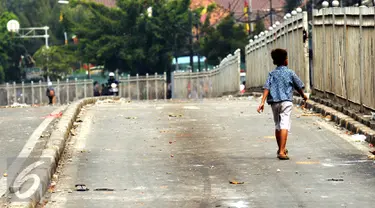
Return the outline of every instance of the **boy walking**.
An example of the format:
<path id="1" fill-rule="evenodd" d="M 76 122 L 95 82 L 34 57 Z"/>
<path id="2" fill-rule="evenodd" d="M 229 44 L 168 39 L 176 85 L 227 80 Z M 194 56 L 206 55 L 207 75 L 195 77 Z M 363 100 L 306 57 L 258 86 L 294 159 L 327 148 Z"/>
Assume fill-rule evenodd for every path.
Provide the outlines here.
<path id="1" fill-rule="evenodd" d="M 306 102 L 308 98 L 303 92 L 304 84 L 296 74 L 292 70 L 287 67 L 288 65 L 287 51 L 283 49 L 276 49 L 271 52 L 271 56 L 273 60 L 273 62 L 277 67 L 273 71 L 269 73 L 267 80 L 263 88 L 264 88 L 263 97 L 261 103 L 257 109 L 258 113 L 263 112 L 266 99 L 268 104 L 271 105 L 272 110 L 275 124 L 275 134 L 278 146 L 277 157 L 281 160 L 289 160 L 288 151 L 285 147 L 286 147 L 287 138 L 291 125 L 291 113 L 293 105 L 293 89 L 297 90 L 299 94 L 303 97 L 304 101 Z"/>

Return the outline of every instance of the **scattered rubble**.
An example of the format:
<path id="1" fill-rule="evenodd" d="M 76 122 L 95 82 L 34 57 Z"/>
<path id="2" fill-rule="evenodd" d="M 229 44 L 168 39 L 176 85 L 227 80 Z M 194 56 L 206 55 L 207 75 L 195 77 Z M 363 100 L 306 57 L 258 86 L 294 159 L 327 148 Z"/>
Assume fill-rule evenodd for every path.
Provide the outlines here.
<path id="1" fill-rule="evenodd" d="M 354 142 L 365 142 L 366 138 L 366 136 L 361 134 L 355 134 L 353 136 L 352 134 L 352 138 L 356 141 Z"/>
<path id="2" fill-rule="evenodd" d="M 236 185 L 240 184 L 244 184 L 244 182 L 240 182 L 233 180 L 235 181 L 229 181 L 230 184 L 235 184 Z"/>

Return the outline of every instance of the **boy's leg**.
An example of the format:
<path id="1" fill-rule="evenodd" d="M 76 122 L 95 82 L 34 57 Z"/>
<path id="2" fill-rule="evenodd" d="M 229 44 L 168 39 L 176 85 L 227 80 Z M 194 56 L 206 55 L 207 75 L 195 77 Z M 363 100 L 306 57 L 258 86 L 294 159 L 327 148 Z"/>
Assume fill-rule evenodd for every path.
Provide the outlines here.
<path id="1" fill-rule="evenodd" d="M 275 135 L 278 147 L 278 153 L 280 150 L 280 141 L 281 137 L 280 132 L 280 104 L 278 103 L 274 103 L 276 104 L 272 104 L 271 106 L 273 114 L 274 121 L 275 125 Z"/>
<path id="2" fill-rule="evenodd" d="M 275 130 L 275 135 L 277 142 L 278 147 L 278 151 L 280 151 L 280 145 L 281 133 L 280 135 L 281 131 L 276 129 Z"/>
<path id="3" fill-rule="evenodd" d="M 281 107 L 280 120 L 280 156 L 286 156 L 286 146 L 288 134 L 290 127 L 291 122 L 290 121 L 291 118 L 290 118 L 293 105 L 293 103 L 291 102 L 283 102 Z"/>
<path id="4" fill-rule="evenodd" d="M 279 151 L 280 149 L 279 155 L 282 156 L 286 156 L 286 145 L 288 133 L 288 129 L 282 129 L 278 132 L 280 132 Z"/>

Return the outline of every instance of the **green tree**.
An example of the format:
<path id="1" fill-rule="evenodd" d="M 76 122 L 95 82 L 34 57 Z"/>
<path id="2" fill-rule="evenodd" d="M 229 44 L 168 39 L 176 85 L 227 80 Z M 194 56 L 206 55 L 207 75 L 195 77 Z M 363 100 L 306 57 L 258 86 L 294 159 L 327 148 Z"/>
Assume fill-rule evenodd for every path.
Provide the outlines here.
<path id="1" fill-rule="evenodd" d="M 79 22 L 74 21 L 70 18 L 65 18 L 65 25 L 72 25 L 72 30 L 78 37 L 80 41 L 78 48 L 85 62 L 100 64 L 104 64 L 107 69 L 112 71 L 118 69 L 122 72 L 139 73 L 141 74 L 159 72 L 164 72 L 170 67 L 173 55 L 178 45 L 185 42 L 188 36 L 185 31 L 189 31 L 188 16 L 190 0 L 173 1 L 161 0 L 156 3 L 150 0 L 117 0 L 117 8 L 108 8 L 102 5 L 91 2 L 71 1 L 71 6 L 76 7 L 79 5 L 84 7 L 90 13 L 87 20 Z M 152 6 L 152 17 L 147 16 L 147 8 Z"/>
<path id="2" fill-rule="evenodd" d="M 301 5 L 302 1 L 300 0 L 285 0 L 284 9 L 284 10 L 286 13 L 290 13 L 291 11 L 295 9 L 300 5 Z"/>
<path id="3" fill-rule="evenodd" d="M 254 36 L 259 34 L 260 33 L 265 30 L 264 19 L 261 19 L 259 14 L 258 12 L 256 19 L 256 21 L 255 30 L 253 34 L 254 34 Z"/>
<path id="4" fill-rule="evenodd" d="M 6 80 L 18 81 L 21 72 L 18 66 L 19 60 L 24 48 L 20 44 L 20 40 L 11 36 L 13 35 L 9 31 L 8 33 L 6 26 L 9 20 L 13 19 L 17 19 L 17 16 L 12 13 L 8 12 L 2 12 L 0 15 L 0 83 L 2 83 Z"/>
<path id="5" fill-rule="evenodd" d="M 60 12 L 65 9 L 69 8 L 65 5 L 59 4 L 57 0 L 8 0 L 6 7 L 7 10 L 17 15 L 20 23 L 21 27 L 25 28 L 28 27 L 40 27 L 49 26 L 50 28 L 49 33 L 50 37 L 49 41 L 50 45 L 60 45 L 64 44 L 64 34 L 63 25 L 59 23 Z M 43 39 L 30 39 L 24 41 L 25 46 L 31 54 L 32 54 L 45 44 Z"/>
<path id="6" fill-rule="evenodd" d="M 205 35 L 200 41 L 201 48 L 201 52 L 207 59 L 208 64 L 212 65 L 216 65 L 229 54 L 234 52 L 236 49 L 240 48 L 243 54 L 244 52 L 244 48 L 248 41 L 246 32 L 242 24 L 237 24 L 235 19 L 233 15 L 229 15 L 221 21 L 217 28 L 211 27 L 205 28 Z"/>
<path id="7" fill-rule="evenodd" d="M 34 54 L 34 58 L 38 64 L 38 66 L 42 67 L 45 76 L 49 76 L 53 80 L 63 78 L 72 73 L 72 67 L 77 61 L 77 57 L 75 53 L 67 46 L 54 46 L 47 48 L 43 46 Z"/>

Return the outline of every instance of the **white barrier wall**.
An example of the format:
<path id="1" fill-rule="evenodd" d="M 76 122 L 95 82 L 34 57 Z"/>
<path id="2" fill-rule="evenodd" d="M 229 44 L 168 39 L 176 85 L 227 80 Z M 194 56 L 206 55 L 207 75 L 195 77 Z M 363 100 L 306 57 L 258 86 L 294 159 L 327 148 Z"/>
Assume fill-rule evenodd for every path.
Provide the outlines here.
<path id="1" fill-rule="evenodd" d="M 313 33 L 314 86 L 314 90 L 320 93 L 324 97 L 329 97 L 336 100 L 346 100 L 348 105 L 354 104 L 361 107 L 365 107 L 375 109 L 375 16 L 374 7 L 352 7 L 340 8 L 323 8 L 319 10 L 314 10 Z"/>
<path id="2" fill-rule="evenodd" d="M 240 70 L 241 56 L 240 49 L 237 49 L 232 56 L 230 53 L 226 58 L 221 61 L 220 65 L 216 66 L 214 70 L 199 72 L 172 72 L 172 98 L 179 99 L 185 99 L 208 98 L 221 96 L 228 93 L 235 93 L 239 92 L 240 88 Z"/>
<path id="3" fill-rule="evenodd" d="M 295 71 L 298 76 L 303 80 L 306 86 L 306 91 L 310 91 L 309 86 L 310 81 L 309 74 L 308 40 L 303 38 L 307 36 L 308 27 L 307 12 L 296 13 L 288 18 L 282 23 L 277 22 L 276 27 L 261 33 L 257 36 L 255 40 L 250 40 L 249 45 L 246 46 L 246 66 L 247 70 L 246 77 L 246 88 L 255 88 L 262 87 L 267 79 L 268 73 L 276 67 L 273 63 L 270 52 L 276 48 L 282 48 L 288 50 L 289 68 Z"/>

